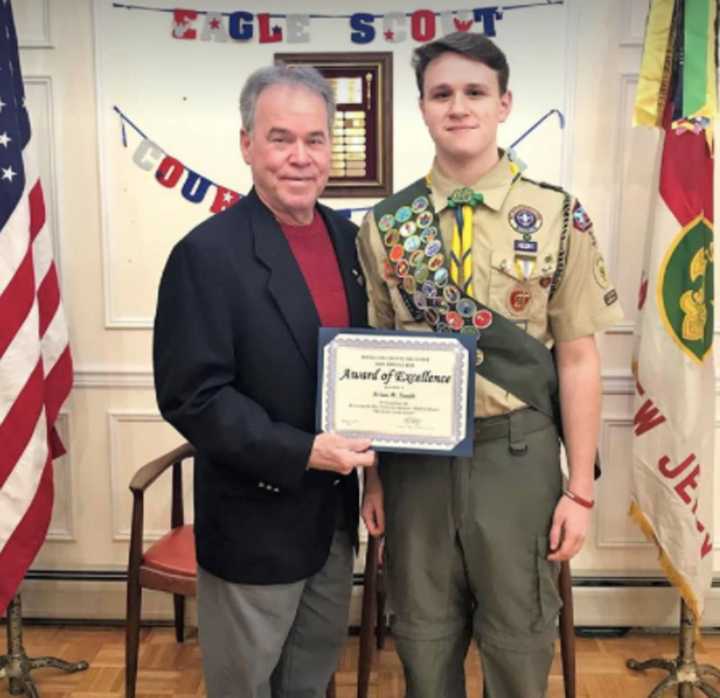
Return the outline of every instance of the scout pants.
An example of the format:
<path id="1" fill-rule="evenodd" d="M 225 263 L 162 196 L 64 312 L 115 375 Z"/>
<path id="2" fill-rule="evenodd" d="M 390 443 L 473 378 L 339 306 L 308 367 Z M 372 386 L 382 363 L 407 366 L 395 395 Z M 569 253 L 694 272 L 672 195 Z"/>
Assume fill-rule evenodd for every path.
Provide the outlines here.
<path id="1" fill-rule="evenodd" d="M 347 636 L 347 619 L 352 586 L 353 553 L 348 531 L 337 529 L 335 533 L 328 559 L 321 571 L 307 579 L 289 584 L 256 585 L 236 584 L 218 578 L 202 568 L 198 568 L 198 608 L 199 636 L 208 698 L 323 698 Z"/>
<path id="2" fill-rule="evenodd" d="M 510 414 L 475 421 L 474 457 L 452 458 L 411 454 L 383 455 L 380 471 L 385 493 L 386 527 L 385 563 L 390 604 L 395 615 L 393 631 L 405 673 L 408 698 L 466 698 L 463 662 L 472 636 L 476 639 L 482 660 L 486 698 L 544 698 L 554 647 L 556 619 L 561 603 L 556 584 L 558 566 L 546 560 L 552 515 L 562 487 L 557 430 L 548 417 L 528 408 Z"/>

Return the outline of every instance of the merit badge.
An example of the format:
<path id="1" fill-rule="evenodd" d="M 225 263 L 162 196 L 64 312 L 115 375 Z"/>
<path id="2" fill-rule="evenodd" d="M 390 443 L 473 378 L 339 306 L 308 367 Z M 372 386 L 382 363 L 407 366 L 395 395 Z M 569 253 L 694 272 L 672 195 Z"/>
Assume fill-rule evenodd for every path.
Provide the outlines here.
<path id="1" fill-rule="evenodd" d="M 395 229 L 389 229 L 386 233 L 384 240 L 386 246 L 391 247 L 399 242 L 400 237 L 399 232 Z"/>
<path id="2" fill-rule="evenodd" d="M 400 235 L 405 238 L 409 237 L 415 233 L 416 227 L 415 223 L 411 221 L 407 221 L 400 226 L 399 231 Z"/>
<path id="3" fill-rule="evenodd" d="M 390 251 L 388 257 L 389 255 L 390 260 L 396 262 L 403 258 L 404 254 L 404 248 L 399 244 L 392 247 Z"/>
<path id="4" fill-rule="evenodd" d="M 399 277 L 403 277 L 407 275 L 409 270 L 409 264 L 407 260 L 401 259 L 396 266 L 396 273 Z"/>
<path id="5" fill-rule="evenodd" d="M 510 224 L 515 231 L 525 235 L 532 235 L 540 229 L 543 223 L 543 218 L 539 211 L 528 206 L 520 205 L 512 208 L 508 215 Z"/>
<path id="6" fill-rule="evenodd" d="M 476 303 L 471 300 L 467 298 L 463 298 L 457 302 L 457 310 L 461 316 L 468 318 L 472 317 L 475 313 L 477 309 Z"/>
<path id="7" fill-rule="evenodd" d="M 602 257 L 598 255 L 595 260 L 593 272 L 595 280 L 602 289 L 607 289 L 610 283 Z"/>
<path id="8" fill-rule="evenodd" d="M 493 317 L 491 311 L 485 309 L 477 311 L 473 318 L 473 323 L 476 328 L 480 330 L 487 329 L 491 325 L 493 321 Z"/>
<path id="9" fill-rule="evenodd" d="M 465 325 L 460 331 L 460 333 L 467 336 L 471 336 L 475 338 L 479 336 L 480 332 L 474 327 L 470 325 Z"/>
<path id="10" fill-rule="evenodd" d="M 391 214 L 384 214 L 378 222 L 378 226 L 381 231 L 385 232 L 391 228 L 394 224 L 394 216 Z"/>
<path id="11" fill-rule="evenodd" d="M 427 245 L 425 249 L 425 255 L 428 257 L 432 257 L 436 255 L 441 250 L 442 246 L 441 241 L 437 240 L 431 240 Z"/>
<path id="12" fill-rule="evenodd" d="M 584 207 L 576 200 L 573 210 L 573 226 L 581 232 L 585 232 L 592 226 L 592 222 Z"/>
<path id="13" fill-rule="evenodd" d="M 428 298 L 433 298 L 437 296 L 437 289 L 433 282 L 429 281 L 425 281 L 422 286 L 422 293 Z"/>
<path id="14" fill-rule="evenodd" d="M 433 272 L 437 270 L 441 267 L 444 262 L 444 255 L 440 254 L 436 254 L 429 260 L 428 264 L 428 268 Z"/>
<path id="15" fill-rule="evenodd" d="M 521 254 L 532 255 L 536 255 L 538 250 L 538 245 L 537 241 L 515 240 L 513 242 L 513 247 L 515 252 Z"/>
<path id="16" fill-rule="evenodd" d="M 539 282 L 541 287 L 545 289 L 546 289 L 550 286 L 552 281 L 552 277 L 548 276 L 545 276 L 540 278 Z"/>
<path id="17" fill-rule="evenodd" d="M 428 280 L 430 272 L 426 266 L 418 267 L 414 273 L 414 278 L 418 284 L 424 284 Z"/>
<path id="18" fill-rule="evenodd" d="M 416 307 L 422 310 L 427 309 L 427 300 L 424 294 L 420 291 L 416 291 L 413 295 L 413 301 Z"/>
<path id="19" fill-rule="evenodd" d="M 429 204 L 429 199 L 425 196 L 420 196 L 413 200 L 411 206 L 411 210 L 416 214 L 420 213 L 424 211 L 428 208 Z"/>
<path id="20" fill-rule="evenodd" d="M 419 236 L 415 235 L 407 238 L 404 243 L 404 247 L 407 252 L 413 252 L 419 249 L 421 242 Z"/>
<path id="21" fill-rule="evenodd" d="M 411 276 L 405 276 L 402 283 L 404 289 L 407 293 L 412 294 L 417 290 L 417 284 L 415 279 Z"/>
<path id="22" fill-rule="evenodd" d="M 448 272 L 446 268 L 443 267 L 434 272 L 434 277 L 433 277 L 436 284 L 441 287 L 446 285 L 448 281 Z"/>
<path id="23" fill-rule="evenodd" d="M 426 228 L 432 224 L 434 217 L 432 211 L 423 211 L 418 215 L 416 219 L 417 225 L 421 228 Z"/>
<path id="24" fill-rule="evenodd" d="M 461 296 L 460 292 L 458 288 L 454 286 L 447 286 L 443 291 L 443 296 L 449 304 L 456 304 L 460 300 Z"/>
<path id="25" fill-rule="evenodd" d="M 437 228 L 434 226 L 430 226 L 430 227 L 423 229 L 421 233 L 421 238 L 425 241 L 431 241 L 437 238 Z"/>
<path id="26" fill-rule="evenodd" d="M 416 250 L 411 253 L 409 257 L 409 261 L 410 265 L 414 267 L 418 267 L 422 263 L 424 259 L 424 253 L 420 250 Z"/>
<path id="27" fill-rule="evenodd" d="M 412 209 L 408 206 L 404 206 L 397 210 L 394 217 L 397 222 L 402 223 L 409 221 L 412 215 Z"/>
<path id="28" fill-rule="evenodd" d="M 528 305 L 531 299 L 531 293 L 524 287 L 518 285 L 511 289 L 507 298 L 507 304 L 510 311 L 515 314 L 520 314 L 524 312 Z"/>
<path id="29" fill-rule="evenodd" d="M 436 310 L 432 309 L 427 309 L 424 314 L 426 322 L 432 326 L 434 326 L 438 323 L 439 319 L 439 314 Z"/>
<path id="30" fill-rule="evenodd" d="M 604 296 L 604 301 L 607 306 L 611 305 L 617 301 L 618 297 L 617 293 L 615 289 L 611 289 L 611 290 L 607 292 Z"/>
<path id="31" fill-rule="evenodd" d="M 446 316 L 446 320 L 449 326 L 454 330 L 459 330 L 464 324 L 463 318 L 458 312 L 454 311 L 449 311 Z"/>

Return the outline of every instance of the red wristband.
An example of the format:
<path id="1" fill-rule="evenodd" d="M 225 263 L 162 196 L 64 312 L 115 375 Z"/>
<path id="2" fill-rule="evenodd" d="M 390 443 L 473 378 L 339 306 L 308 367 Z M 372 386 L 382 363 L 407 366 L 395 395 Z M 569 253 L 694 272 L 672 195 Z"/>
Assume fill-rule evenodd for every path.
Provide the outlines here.
<path id="1" fill-rule="evenodd" d="M 563 490 L 563 494 L 571 500 L 583 507 L 588 509 L 592 509 L 594 507 L 595 501 L 586 499 L 578 495 L 568 488 Z"/>

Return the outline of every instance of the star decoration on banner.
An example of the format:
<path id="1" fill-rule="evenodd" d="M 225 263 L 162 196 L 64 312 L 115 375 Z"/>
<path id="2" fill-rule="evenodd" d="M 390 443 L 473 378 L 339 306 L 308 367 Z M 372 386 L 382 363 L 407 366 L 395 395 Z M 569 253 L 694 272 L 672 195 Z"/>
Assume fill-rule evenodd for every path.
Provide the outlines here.
<path id="1" fill-rule="evenodd" d="M 278 25 L 274 25 L 272 28 L 272 33 L 276 35 L 281 33 L 282 31 L 281 27 Z"/>
<path id="2" fill-rule="evenodd" d="M 14 177 L 17 176 L 18 173 L 13 170 L 11 165 L 10 167 L 4 168 L 0 168 L 2 171 L 2 175 L 1 180 L 7 180 L 12 182 Z"/>
<path id="3" fill-rule="evenodd" d="M 0 113 L 2 113 L 3 108 L 8 105 L 4 102 L 1 97 L 0 100 Z"/>
<path id="4" fill-rule="evenodd" d="M 3 132 L 0 136 L 0 145 L 1 145 L 7 149 L 8 145 L 12 140 L 7 134 L 7 132 Z"/>
<path id="5" fill-rule="evenodd" d="M 210 27 L 214 30 L 216 30 L 220 28 L 221 24 L 220 20 L 216 18 L 210 21 Z"/>
<path id="6" fill-rule="evenodd" d="M 384 33 L 385 38 L 388 40 L 394 40 L 395 36 L 395 35 L 394 31 L 390 30 L 386 30 Z"/>

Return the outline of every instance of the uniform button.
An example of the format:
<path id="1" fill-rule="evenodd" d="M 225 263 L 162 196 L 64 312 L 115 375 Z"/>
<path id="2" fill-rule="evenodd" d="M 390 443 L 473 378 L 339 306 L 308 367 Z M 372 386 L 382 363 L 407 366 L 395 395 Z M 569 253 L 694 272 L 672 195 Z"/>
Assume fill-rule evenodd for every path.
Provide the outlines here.
<path id="1" fill-rule="evenodd" d="M 276 493 L 279 493 L 280 491 L 280 489 L 276 487 L 274 489 L 273 487 L 273 491 Z"/>
<path id="2" fill-rule="evenodd" d="M 257 486 L 262 489 L 265 488 L 265 483 L 263 482 L 258 482 Z"/>
<path id="3" fill-rule="evenodd" d="M 340 483 L 340 479 L 338 478 L 333 481 L 333 485 L 336 486 Z"/>

